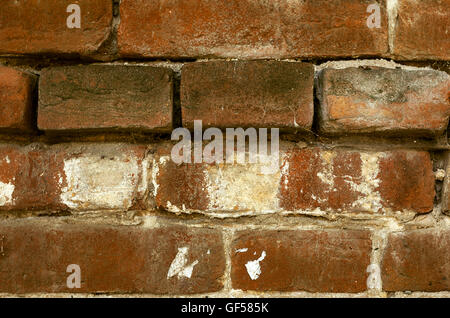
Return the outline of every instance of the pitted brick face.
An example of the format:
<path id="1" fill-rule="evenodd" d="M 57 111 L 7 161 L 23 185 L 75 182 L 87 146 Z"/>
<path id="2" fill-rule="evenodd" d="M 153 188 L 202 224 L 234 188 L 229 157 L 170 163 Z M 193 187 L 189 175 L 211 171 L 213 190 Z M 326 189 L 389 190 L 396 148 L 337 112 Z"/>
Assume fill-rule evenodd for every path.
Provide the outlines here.
<path id="1" fill-rule="evenodd" d="M 448 227 L 441 230 L 437 229 L 429 229 L 409 231 L 389 234 L 387 246 L 382 259 L 382 268 L 383 289 L 389 291 L 446 291 L 450 290 L 450 257 L 448 252 L 450 247 L 450 231 Z"/>
<path id="2" fill-rule="evenodd" d="M 27 1 L 5 1 L 2 6 L 0 17 L 0 54 L 60 54 L 68 56 L 91 55 L 96 53 L 108 38 L 112 29 L 112 1 L 108 0 L 79 0 L 75 1 L 67 0 L 31 0 Z M 68 28 L 66 21 L 70 14 L 66 8 L 71 4 L 79 4 L 81 21 L 80 28 Z"/>
<path id="3" fill-rule="evenodd" d="M 171 212 L 234 213 L 250 213 L 259 214 L 289 211 L 340 213 L 381 213 L 402 211 L 417 213 L 424 213 L 432 211 L 435 193 L 433 169 L 430 156 L 427 152 L 408 150 L 382 151 L 378 152 L 337 149 L 328 150 L 318 147 L 300 149 L 293 147 L 282 150 L 278 158 L 271 158 L 264 164 L 242 164 L 232 163 L 210 164 L 202 163 L 178 165 L 172 162 L 169 155 L 155 156 L 152 173 L 157 205 Z"/>
<path id="4" fill-rule="evenodd" d="M 277 128 L 293 130 L 311 130 L 314 109 L 313 102 L 314 68 L 312 64 L 292 62 L 268 61 L 215 61 L 213 62 L 201 62 L 189 64 L 183 67 L 181 83 L 181 99 L 183 126 L 191 129 L 194 128 L 194 120 L 201 120 L 204 127 L 217 127 L 221 128 L 236 127 L 252 127 Z"/>
<path id="5" fill-rule="evenodd" d="M 386 209 L 395 211 L 410 210 L 420 213 L 432 211 L 435 192 L 434 187 L 434 178 L 431 159 L 428 153 L 414 151 L 370 152 L 356 152 L 344 150 L 327 151 L 318 149 L 304 149 L 294 151 L 288 155 L 288 160 L 284 162 L 286 172 L 282 177 L 280 190 L 281 204 L 284 209 L 293 210 L 306 210 L 318 208 L 331 211 L 380 212 Z"/>
<path id="6" fill-rule="evenodd" d="M 448 22 L 450 18 L 450 0 L 398 0 L 398 4 L 397 15 L 395 24 L 394 45 L 394 57 L 402 59 L 407 59 L 428 60 L 432 59 L 443 60 L 450 60 L 450 44 L 449 37 L 450 27 Z"/>
<path id="7" fill-rule="evenodd" d="M 120 130 L 166 132 L 171 131 L 172 125 L 172 106 L 173 96 L 172 71 L 164 68 L 141 66 L 127 66 L 91 65 L 90 66 L 62 67 L 48 68 L 41 72 L 39 87 L 39 98 L 38 125 L 40 129 L 53 131 L 100 130 Z"/>
<path id="8" fill-rule="evenodd" d="M 343 69 L 326 69 L 321 72 L 319 83 L 318 96 L 321 105 L 319 114 L 320 120 L 320 130 L 326 134 L 372 134 L 422 136 L 428 137 L 442 134 L 447 127 L 450 113 L 449 93 L 450 89 L 450 76 L 443 72 L 431 70 L 410 70 L 379 68 L 345 68 Z"/>
<path id="9" fill-rule="evenodd" d="M 255 0 L 171 1 L 151 0 L 123 0 L 120 6 L 121 21 L 118 32 L 119 54 L 124 57 L 154 57 L 159 56 L 173 58 L 204 57 L 271 58 L 306 57 L 328 57 L 372 55 L 380 55 L 388 52 L 387 31 L 388 27 L 386 10 L 384 1 L 347 0 L 332 1 L 322 0 L 290 1 L 278 0 L 263 2 Z M 380 5 L 380 28 L 369 28 L 366 21 L 368 17 L 367 8 L 372 2 Z"/>
<path id="10" fill-rule="evenodd" d="M 0 130 L 17 131 L 23 131 L 27 132 L 35 129 L 35 124 L 33 120 L 33 105 L 35 94 L 35 89 L 37 80 L 36 76 L 29 73 L 23 72 L 13 68 L 0 66 Z"/>

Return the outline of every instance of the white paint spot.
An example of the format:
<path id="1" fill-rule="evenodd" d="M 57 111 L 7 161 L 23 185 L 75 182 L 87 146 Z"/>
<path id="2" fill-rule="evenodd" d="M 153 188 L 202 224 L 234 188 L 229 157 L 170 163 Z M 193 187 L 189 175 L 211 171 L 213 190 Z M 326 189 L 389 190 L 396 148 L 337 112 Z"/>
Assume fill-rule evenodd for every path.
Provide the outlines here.
<path id="1" fill-rule="evenodd" d="M 261 273 L 260 262 L 265 259 L 266 255 L 266 253 L 267 252 L 263 251 L 260 257 L 256 260 L 247 262 L 245 266 L 247 270 L 248 274 L 252 280 L 254 280 L 258 279 Z"/>
<path id="2" fill-rule="evenodd" d="M 248 248 L 240 248 L 242 249 L 238 249 L 234 252 L 239 253 L 243 253 L 248 251 Z"/>
<path id="3" fill-rule="evenodd" d="M 360 156 L 362 164 L 361 167 L 361 181 L 357 183 L 353 181 L 352 176 L 346 176 L 347 180 L 343 180 L 348 183 L 353 191 L 360 192 L 362 195 L 352 203 L 352 206 L 370 212 L 378 212 L 382 207 L 382 200 L 381 195 L 378 189 L 380 182 L 378 175 L 380 171 L 379 168 L 379 159 L 385 156 L 385 153 L 378 152 L 380 153 L 361 153 Z"/>
<path id="4" fill-rule="evenodd" d="M 325 167 L 322 172 L 317 173 L 317 175 L 323 183 L 328 185 L 329 187 L 328 191 L 332 191 L 331 190 L 334 186 L 334 182 L 333 163 L 334 159 L 336 156 L 336 152 L 330 151 L 321 151 L 320 154 L 323 163 Z"/>
<path id="5" fill-rule="evenodd" d="M 281 169 L 281 178 L 283 178 L 283 187 L 286 189 L 288 189 L 289 177 L 289 159 L 287 155 L 283 153 L 282 157 L 282 161 L 283 163 Z"/>
<path id="6" fill-rule="evenodd" d="M 8 156 L 6 156 L 5 159 L 6 163 L 10 164 L 10 160 Z"/>
<path id="7" fill-rule="evenodd" d="M 169 269 L 167 276 L 167 280 L 168 279 L 176 275 L 179 278 L 185 277 L 187 278 L 191 278 L 194 267 L 194 266 L 198 264 L 198 260 L 195 261 L 189 265 L 187 265 L 187 255 L 189 248 L 187 247 L 181 247 L 183 248 L 178 248 L 178 252 L 175 258 L 172 262 Z"/>
<path id="8" fill-rule="evenodd" d="M 66 178 L 67 186 L 62 189 L 61 201 L 69 207 L 76 210 L 103 209 L 127 209 L 131 206 L 133 195 L 136 190 L 138 182 L 140 170 L 136 158 L 126 158 L 126 160 L 119 158 L 107 159 L 103 159 L 98 156 L 74 158 L 64 161 L 64 169 Z"/>
<path id="9" fill-rule="evenodd" d="M 6 183 L 0 182 L 0 206 L 4 206 L 10 204 L 12 204 L 13 198 L 12 200 L 12 195 L 14 191 L 15 187 L 14 185 L 10 183 Z"/>
<path id="10" fill-rule="evenodd" d="M 209 201 L 209 211 L 226 211 L 235 212 L 249 211 L 258 212 L 279 211 L 279 198 L 278 191 L 281 175 L 278 158 L 276 160 L 269 155 L 268 157 L 258 162 L 264 162 L 263 164 L 259 163 L 214 165 L 208 167 L 205 173 L 206 189 L 209 194 L 210 203 Z M 271 173 L 267 173 L 270 169 Z"/>
<path id="11" fill-rule="evenodd" d="M 152 172 L 152 176 L 153 194 L 155 198 L 158 192 L 159 185 L 157 181 L 157 179 L 159 172 L 159 166 L 161 165 L 165 165 L 168 160 L 169 162 L 170 158 L 169 156 L 163 156 L 159 158 L 159 162 L 154 159 L 153 158 Z"/>

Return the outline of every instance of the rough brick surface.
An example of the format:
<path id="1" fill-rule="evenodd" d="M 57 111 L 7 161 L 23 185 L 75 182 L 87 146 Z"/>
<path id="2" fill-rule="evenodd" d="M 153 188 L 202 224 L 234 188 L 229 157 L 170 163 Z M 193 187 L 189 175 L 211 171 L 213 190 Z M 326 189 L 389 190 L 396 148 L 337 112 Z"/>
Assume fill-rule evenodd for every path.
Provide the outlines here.
<path id="1" fill-rule="evenodd" d="M 112 0 L 98 0 L 94 1 L 86 0 L 48 0 L 44 1 L 36 0 L 26 1 L 4 1 L 0 15 L 0 54 L 8 53 L 13 54 L 65 54 L 88 55 L 96 52 L 109 36 L 111 30 L 112 16 Z M 67 19 L 71 13 L 67 13 L 67 7 L 71 4 L 78 4 L 81 11 L 81 23 L 80 28 L 67 28 Z"/>
<path id="2" fill-rule="evenodd" d="M 145 148 L 137 146 L 129 146 L 117 144 L 91 145 L 57 145 L 49 147 L 38 144 L 33 144 L 24 147 L 4 144 L 0 146 L 0 210 L 48 210 L 52 211 L 65 210 L 85 211 L 90 210 L 127 210 L 136 205 L 144 205 L 143 199 L 146 189 L 146 180 L 143 172 Z"/>
<path id="3" fill-rule="evenodd" d="M 367 55 L 379 55 L 387 52 L 387 18 L 384 1 L 348 0 L 329 1 L 325 0 L 289 1 L 279 0 L 262 2 L 257 0 L 203 0 L 199 1 L 123 0 L 120 7 L 121 21 L 118 32 L 119 53 L 123 56 L 168 57 L 176 58 L 185 57 L 230 57 L 265 58 L 330 56 L 328 57 Z M 381 28 L 369 28 L 366 23 L 369 16 L 367 9 L 371 3 L 379 3 L 381 8 Z"/>
<path id="4" fill-rule="evenodd" d="M 417 230 L 391 234 L 388 238 L 388 244 L 386 248 L 382 262 L 382 273 L 383 289 L 389 291 L 446 291 L 450 290 L 450 255 L 448 252 L 450 249 L 450 229 L 440 229 Z"/>
<path id="5" fill-rule="evenodd" d="M 159 154 L 153 165 L 153 182 L 155 189 L 156 205 L 172 212 L 195 210 L 211 212 L 249 212 L 253 213 L 301 210 L 310 211 L 318 209 L 322 211 L 337 212 L 367 212 L 410 211 L 425 213 L 432 210 L 435 193 L 433 169 L 429 153 L 420 151 L 402 150 L 379 152 L 362 152 L 354 150 L 310 148 L 298 149 L 282 149 L 279 158 L 270 155 L 257 163 L 237 164 L 183 164 L 178 166 L 170 161 L 170 156 Z M 180 193 L 172 189 L 184 189 Z"/>
<path id="6" fill-rule="evenodd" d="M 311 129 L 314 109 L 313 102 L 314 68 L 312 64 L 290 62 L 268 61 L 216 61 L 187 64 L 183 67 L 181 85 L 181 99 L 183 126 L 193 128 L 195 120 L 202 120 L 203 127 L 274 127 L 295 129 L 300 128 Z"/>
<path id="7" fill-rule="evenodd" d="M 33 103 L 34 99 L 34 91 L 36 82 L 36 78 L 34 75 L 27 73 L 8 67 L 0 66 L 0 130 L 30 131 L 34 128 L 35 124 L 33 121 L 34 107 Z"/>
<path id="8" fill-rule="evenodd" d="M 281 206 L 289 210 L 322 208 L 321 209 L 380 212 L 387 209 L 395 211 L 410 210 L 420 213 L 432 211 L 435 192 L 434 187 L 434 178 L 431 159 L 427 152 L 401 150 L 384 152 L 359 152 L 343 150 L 327 151 L 316 149 L 305 149 L 292 152 L 284 164 L 286 173 L 282 176 L 281 185 Z"/>
<path id="9" fill-rule="evenodd" d="M 0 147 L 0 210 L 42 210 L 63 208 L 58 204 L 59 188 L 57 171 L 62 169 L 60 158 L 57 154 L 52 154 L 39 145 L 24 147 L 2 144 Z"/>
<path id="10" fill-rule="evenodd" d="M 173 96 L 172 71 L 168 69 L 142 66 L 124 66 L 93 65 L 89 66 L 59 67 L 46 69 L 41 73 L 39 93 L 38 125 L 40 129 L 61 131 L 65 130 L 110 129 L 137 129 L 157 131 L 170 131 L 172 127 L 172 102 Z"/>
<path id="11" fill-rule="evenodd" d="M 398 16 L 396 20 L 394 35 L 394 53 L 396 57 L 407 59 L 415 59 L 422 60 L 433 59 L 450 60 L 450 42 L 449 40 L 450 26 L 448 22 L 450 19 L 450 0 L 398 0 Z"/>
<path id="12" fill-rule="evenodd" d="M 367 289 L 366 284 L 367 277 L 366 270 L 370 262 L 371 242 L 368 231 L 337 230 L 311 231 L 246 231 L 238 233 L 232 244 L 232 263 L 231 276 L 233 288 L 246 290 L 269 291 L 299 291 L 322 292 L 361 292 Z"/>
<path id="13" fill-rule="evenodd" d="M 176 294 L 186 294 L 217 291 L 222 288 L 221 279 L 225 266 L 222 237 L 219 231 L 208 229 L 195 229 L 178 226 L 168 226 L 155 229 L 148 229 L 130 226 L 116 227 L 104 225 L 70 224 L 46 224 L 42 219 L 40 222 L 28 221 L 2 222 L 0 229 L 0 235 L 2 247 L 0 279 L 0 292 L 16 293 L 47 292 L 86 293 L 93 292 Z M 81 288 L 68 288 L 67 279 L 70 274 L 65 271 L 70 264 L 80 265 L 81 275 Z M 179 266 L 172 265 L 177 255 L 181 254 Z"/>
<path id="14" fill-rule="evenodd" d="M 428 70 L 415 71 L 411 70 L 376 68 L 346 68 L 344 69 L 326 69 L 321 73 L 318 96 L 321 102 L 320 117 L 320 130 L 325 133 L 332 134 L 363 133 L 375 133 L 431 136 L 443 133 L 447 127 L 450 110 L 449 94 L 450 88 L 450 76 L 443 72 Z"/>
<path id="15" fill-rule="evenodd" d="M 445 156 L 445 176 L 443 181 L 442 194 L 442 209 L 445 214 L 450 214 L 450 152 L 447 152 Z"/>

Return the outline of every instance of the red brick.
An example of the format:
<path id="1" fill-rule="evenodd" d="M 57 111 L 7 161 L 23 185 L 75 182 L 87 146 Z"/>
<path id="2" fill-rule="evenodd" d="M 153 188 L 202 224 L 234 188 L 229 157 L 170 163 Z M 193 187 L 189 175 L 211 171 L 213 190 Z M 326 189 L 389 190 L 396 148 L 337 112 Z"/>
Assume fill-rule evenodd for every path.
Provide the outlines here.
<path id="1" fill-rule="evenodd" d="M 383 289 L 387 291 L 423 291 L 427 292 L 450 291 L 450 230 L 447 228 L 442 230 L 436 229 L 429 229 L 408 231 L 390 234 L 388 238 L 388 243 L 382 261 L 382 273 Z"/>
<path id="2" fill-rule="evenodd" d="M 38 210 L 57 209 L 62 207 L 59 203 L 59 188 L 57 171 L 62 169 L 60 159 L 57 154 L 50 154 L 45 147 L 38 145 L 34 145 L 27 147 L 23 147 L 4 144 L 0 146 L 0 183 L 2 190 L 0 196 L 0 210 Z"/>
<path id="3" fill-rule="evenodd" d="M 34 90 L 36 82 L 36 76 L 12 68 L 0 66 L 0 102 L 1 106 L 0 111 L 0 130 L 29 131 L 33 129 L 37 125 L 33 121 L 34 106 Z"/>
<path id="4" fill-rule="evenodd" d="M 388 208 L 395 210 L 400 210 L 405 209 L 415 211 L 419 213 L 424 213 L 432 211 L 435 194 L 435 178 L 433 172 L 433 165 L 429 153 L 421 151 L 405 151 L 400 150 L 396 151 L 392 151 L 390 155 L 380 159 L 379 166 L 380 171 L 379 175 L 380 183 L 379 191 L 383 200 L 383 205 Z"/>
<path id="5" fill-rule="evenodd" d="M 341 57 L 345 56 L 380 55 L 388 51 L 387 29 L 387 20 L 385 1 L 347 0 L 320 0 L 290 1 L 278 0 L 262 2 L 257 0 L 216 0 L 186 1 L 122 0 L 120 7 L 121 21 L 118 32 L 119 55 L 130 57 L 163 57 L 174 58 L 207 57 L 274 58 L 299 57 Z M 367 19 L 370 15 L 367 11 L 368 5 L 379 2 L 381 9 L 381 28 L 367 28 Z"/>
<path id="6" fill-rule="evenodd" d="M 224 253 L 221 233 L 216 230 L 201 228 L 190 228 L 182 226 L 168 226 L 152 229 L 130 226 L 119 226 L 80 224 L 69 224 L 41 219 L 37 221 L 5 221 L 0 224 L 0 236 L 4 252 L 0 257 L 1 270 L 0 275 L 0 292 L 19 294 L 43 292 L 88 293 L 141 293 L 164 294 L 188 294 L 218 291 L 223 287 L 221 281 L 225 266 Z M 186 255 L 186 266 L 195 264 L 190 278 L 181 275 L 168 277 L 168 271 L 180 248 L 188 247 Z M 69 264 L 76 264 L 80 266 L 81 274 L 81 288 L 68 288 L 66 282 L 69 275 L 66 271 Z"/>
<path id="7" fill-rule="evenodd" d="M 387 213 L 394 211 L 412 211 L 418 213 L 427 213 L 433 209 L 435 179 L 429 152 L 412 150 L 374 151 L 367 152 L 354 150 L 338 149 L 327 150 L 319 147 L 298 149 L 285 147 L 281 149 L 279 161 L 269 157 L 268 164 L 258 163 L 185 164 L 175 165 L 167 153 L 157 153 L 154 159 L 153 172 L 154 195 L 158 207 L 173 212 L 201 211 L 210 213 L 254 213 L 303 210 L 308 211 L 319 210 L 334 213 L 348 212 Z"/>
<path id="8" fill-rule="evenodd" d="M 320 130 L 325 134 L 374 133 L 396 135 L 433 136 L 443 133 L 447 128 L 450 112 L 449 94 L 450 88 L 450 78 L 447 73 L 431 70 L 408 70 L 371 67 L 373 68 L 364 68 L 326 69 L 321 73 L 320 79 L 319 98 L 321 102 L 320 116 Z"/>
<path id="9" fill-rule="evenodd" d="M 190 210 L 208 210 L 209 199 L 207 191 L 205 191 L 206 182 L 204 177 L 205 169 L 204 165 L 200 164 L 185 164 L 177 165 L 170 160 L 158 173 L 157 178 L 158 189 L 155 198 L 156 206 L 166 209 L 170 209 L 172 206 Z"/>
<path id="10" fill-rule="evenodd" d="M 386 209 L 390 209 L 395 211 L 410 210 L 420 213 L 432 211 L 435 192 L 434 187 L 434 178 L 430 156 L 427 152 L 407 150 L 402 150 L 383 152 L 360 152 L 348 150 L 335 150 L 327 151 L 313 148 L 293 151 L 283 163 L 285 174 L 281 177 L 280 198 L 280 206 L 287 210 L 308 210 L 317 208 L 334 211 L 367 212 L 379 212 Z"/>
<path id="11" fill-rule="evenodd" d="M 172 130 L 172 93 L 173 89 L 172 76 L 172 71 L 167 69 L 142 66 L 98 65 L 89 66 L 59 67 L 46 69 L 41 73 L 39 91 L 38 128 L 45 130 L 59 131 L 72 130 L 142 130 L 160 132 L 167 132 Z"/>
<path id="12" fill-rule="evenodd" d="M 110 35 L 112 20 L 112 0 L 98 0 L 94 1 L 86 0 L 48 0 L 44 1 L 36 0 L 27 1 L 4 1 L 0 15 L 0 54 L 58 54 L 87 55 L 97 52 Z M 81 27 L 69 29 L 66 21 L 70 14 L 65 11 L 70 4 L 79 4 L 81 12 Z"/>
<path id="13" fill-rule="evenodd" d="M 422 60 L 433 59 L 450 60 L 450 46 L 449 35 L 450 29 L 449 25 L 450 15 L 450 0 L 398 0 L 398 15 L 396 21 L 394 37 L 394 54 L 397 58 Z"/>
<path id="14" fill-rule="evenodd" d="M 45 146 L 40 144 L 32 144 L 28 146 L 11 145 L 3 144 L 0 148 L 0 210 L 47 210 L 51 211 L 72 210 L 76 211 L 97 210 L 128 210 L 135 206 L 142 206 L 147 207 L 144 197 L 147 188 L 143 170 L 144 162 L 145 147 L 116 144 L 64 145 Z"/>
<path id="15" fill-rule="evenodd" d="M 353 293 L 365 291 L 367 277 L 366 270 L 370 263 L 371 246 L 370 233 L 366 231 L 348 230 L 328 230 L 320 231 L 308 230 L 306 231 L 244 231 L 237 234 L 232 244 L 231 257 L 231 276 L 233 288 L 245 290 L 268 291 L 297 291 L 320 292 L 344 292 Z M 260 274 L 258 278 L 254 275 L 252 280 L 246 265 L 255 260 L 259 260 Z"/>
<path id="16" fill-rule="evenodd" d="M 313 102 L 314 68 L 312 64 L 274 61 L 215 61 L 186 64 L 182 69 L 181 90 L 181 99 L 183 126 L 193 128 L 195 120 L 202 120 L 203 127 L 275 127 L 289 129 L 311 129 L 314 109 Z"/>

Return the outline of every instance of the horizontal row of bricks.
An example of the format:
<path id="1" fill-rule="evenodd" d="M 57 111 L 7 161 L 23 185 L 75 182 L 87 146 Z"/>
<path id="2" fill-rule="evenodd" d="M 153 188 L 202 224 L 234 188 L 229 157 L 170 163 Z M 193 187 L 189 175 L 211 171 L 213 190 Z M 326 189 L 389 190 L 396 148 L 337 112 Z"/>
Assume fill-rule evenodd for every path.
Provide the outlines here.
<path id="1" fill-rule="evenodd" d="M 89 56 L 106 59 L 110 56 L 155 58 L 159 57 L 170 58 L 226 57 L 248 58 L 337 57 L 372 56 L 394 57 L 398 59 L 434 59 L 449 60 L 450 44 L 448 40 L 448 26 L 450 2 L 446 0 L 331 0 L 286 1 L 282 0 L 263 1 L 255 0 L 197 0 L 193 1 L 133 0 L 121 0 L 119 12 L 114 12 L 113 0 L 54 0 L 34 1 L 5 1 L 0 16 L 0 54 L 59 54 Z M 69 15 L 66 10 L 71 3 L 79 4 L 81 21 L 80 28 L 67 28 L 66 21 Z M 367 21 L 373 11 L 373 4 L 380 8 L 379 27 L 370 27 Z M 114 44 L 117 38 L 117 47 L 108 50 L 108 45 Z M 392 8 L 387 8 L 393 3 L 398 4 Z"/>
<path id="2" fill-rule="evenodd" d="M 340 69 L 326 68 L 316 74 L 313 64 L 298 62 L 268 61 L 212 61 L 186 63 L 181 70 L 180 98 L 182 126 L 193 129 L 195 120 L 201 120 L 204 127 L 256 127 L 279 128 L 283 131 L 303 131 L 312 129 L 314 116 L 314 87 L 320 104 L 317 110 L 318 128 L 321 133 L 333 135 L 348 134 L 377 134 L 433 137 L 442 134 L 447 128 L 450 111 L 450 78 L 447 73 L 429 69 L 397 69 L 378 67 L 351 67 Z M 41 130 L 55 132 L 110 130 L 138 130 L 154 132 L 169 132 L 173 129 L 174 105 L 174 74 L 170 68 L 147 66 L 104 65 L 50 67 L 40 72 L 38 105 L 34 105 L 36 76 L 8 67 L 0 67 L 0 100 L 2 107 L 0 114 L 0 128 L 12 130 L 29 130 L 36 126 L 34 115 L 37 107 L 37 127 Z M 316 86 L 314 79 L 317 74 Z"/>
<path id="3" fill-rule="evenodd" d="M 387 234 L 386 243 L 381 254 L 379 271 L 370 269 L 373 245 L 372 238 L 372 230 L 331 229 L 311 230 L 235 230 L 228 245 L 221 229 L 168 224 L 159 220 L 157 227 L 98 225 L 92 224 L 48 223 L 42 220 L 27 220 L 2 221 L 0 225 L 0 283 L 0 292 L 17 294 L 42 292 L 93 293 L 111 292 L 118 293 L 184 294 L 217 292 L 224 289 L 227 257 L 231 259 L 230 275 L 232 288 L 239 290 L 268 291 L 291 291 L 356 293 L 368 291 L 369 271 L 375 275 L 375 282 L 381 279 L 383 291 L 416 291 L 433 292 L 450 290 L 450 264 L 449 257 L 450 231 L 435 229 L 409 230 Z M 66 269 L 72 264 L 78 265 L 81 282 L 80 288 L 69 288 L 66 282 L 71 271 Z M 258 261 L 259 267 L 255 275 L 248 263 Z M 169 270 L 177 256 L 180 267 Z M 181 271 L 190 265 L 191 271 L 187 273 Z"/>
<path id="4" fill-rule="evenodd" d="M 190 163 L 176 164 L 171 159 L 172 142 L 153 145 L 136 145 L 117 143 L 76 143 L 49 145 L 34 143 L 27 145 L 0 144 L 0 210 L 96 211 L 101 210 L 125 211 L 157 208 L 176 213 L 185 212 L 225 213 L 229 215 L 236 213 L 276 213 L 284 211 L 326 211 L 330 213 L 389 213 L 399 211 L 412 211 L 416 213 L 426 213 L 432 211 L 435 194 L 435 177 L 430 153 L 423 151 L 403 149 L 382 151 L 361 151 L 341 148 L 301 147 L 294 143 L 281 143 L 279 158 L 260 155 L 259 162 L 243 164 L 237 163 Z"/>

